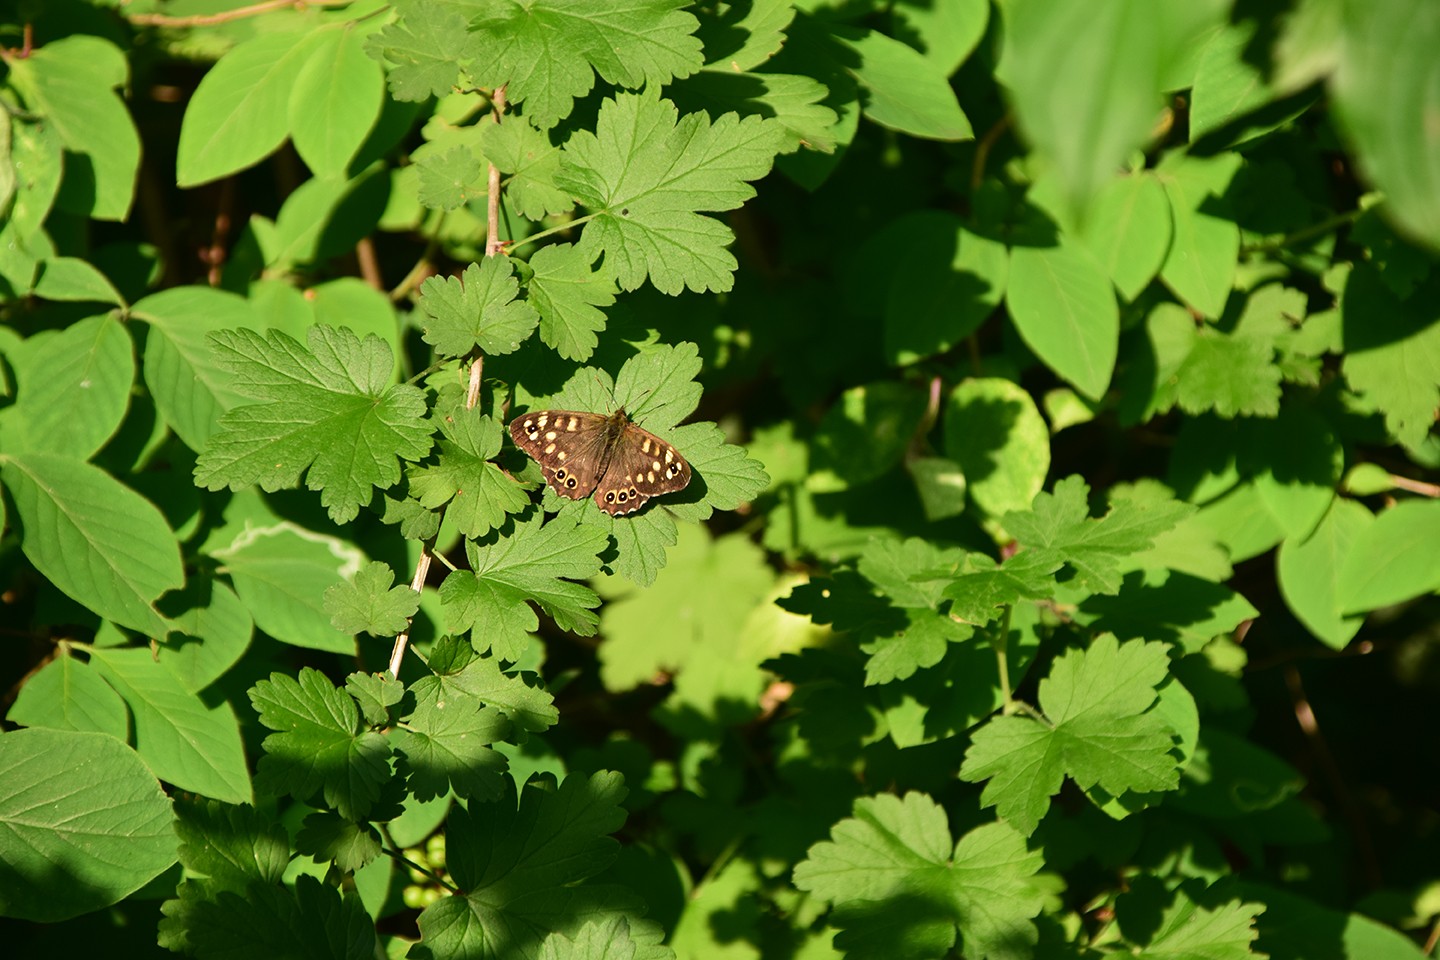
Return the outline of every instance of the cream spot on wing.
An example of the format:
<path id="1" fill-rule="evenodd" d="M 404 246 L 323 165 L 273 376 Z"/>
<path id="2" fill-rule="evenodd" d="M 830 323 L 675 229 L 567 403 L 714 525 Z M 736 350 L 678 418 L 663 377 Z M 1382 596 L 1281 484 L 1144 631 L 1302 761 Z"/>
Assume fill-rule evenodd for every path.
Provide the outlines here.
<path id="1" fill-rule="evenodd" d="M 556 455 L 558 459 L 562 461 L 566 458 L 567 455 L 563 450 Z"/>
<path id="2" fill-rule="evenodd" d="M 674 454 L 673 450 L 667 449 L 665 453 L 665 461 L 667 464 L 672 462 Z"/>
<path id="3" fill-rule="evenodd" d="M 577 418 L 571 416 L 566 426 L 566 430 L 572 432 L 577 429 Z"/>
<path id="4" fill-rule="evenodd" d="M 647 437 L 642 444 L 642 452 L 649 454 L 650 450 L 650 441 Z"/>
<path id="5" fill-rule="evenodd" d="M 550 442 L 544 449 L 545 454 L 552 454 L 555 450 L 555 444 Z"/>
<path id="6" fill-rule="evenodd" d="M 647 473 L 647 482 L 653 483 L 655 479 L 655 476 L 653 472 Z"/>
<path id="7" fill-rule="evenodd" d="M 556 439 L 557 435 L 556 431 L 547 431 L 544 438 L 548 441 L 552 441 Z"/>
<path id="8" fill-rule="evenodd" d="M 652 467 L 653 470 L 659 470 L 662 468 L 662 464 L 657 460 L 653 462 Z"/>

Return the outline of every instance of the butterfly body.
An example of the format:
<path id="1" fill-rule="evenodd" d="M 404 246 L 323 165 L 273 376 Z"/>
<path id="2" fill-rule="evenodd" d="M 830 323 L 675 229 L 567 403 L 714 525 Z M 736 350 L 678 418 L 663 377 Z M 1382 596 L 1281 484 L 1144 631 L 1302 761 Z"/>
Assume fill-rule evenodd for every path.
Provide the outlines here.
<path id="1" fill-rule="evenodd" d="M 682 490 L 690 481 L 691 467 L 671 445 L 632 423 L 622 408 L 607 416 L 591 412 L 552 410 L 527 413 L 512 420 L 508 428 L 514 443 L 540 464 L 547 484 L 559 495 L 576 501 L 591 495 L 599 508 L 612 515 L 632 514 L 653 497 Z"/>

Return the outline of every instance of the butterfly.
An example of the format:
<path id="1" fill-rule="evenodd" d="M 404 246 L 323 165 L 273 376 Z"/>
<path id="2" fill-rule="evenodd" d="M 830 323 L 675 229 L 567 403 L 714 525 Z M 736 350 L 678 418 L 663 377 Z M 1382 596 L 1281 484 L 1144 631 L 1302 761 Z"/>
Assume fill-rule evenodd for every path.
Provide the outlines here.
<path id="1" fill-rule="evenodd" d="M 516 445 L 540 464 L 547 484 L 560 496 L 579 501 L 592 493 L 595 504 L 612 516 L 634 513 L 653 497 L 684 490 L 691 478 L 691 467 L 674 447 L 632 423 L 622 408 L 607 416 L 598 413 L 552 410 L 528 413 L 512 420 L 508 429 Z"/>

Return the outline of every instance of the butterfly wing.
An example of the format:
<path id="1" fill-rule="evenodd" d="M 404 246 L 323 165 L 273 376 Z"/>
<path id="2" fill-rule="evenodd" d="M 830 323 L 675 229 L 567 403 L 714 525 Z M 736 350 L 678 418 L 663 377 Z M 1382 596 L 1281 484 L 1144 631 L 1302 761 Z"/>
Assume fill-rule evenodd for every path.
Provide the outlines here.
<path id="1" fill-rule="evenodd" d="M 606 465 L 607 424 L 609 418 L 595 413 L 552 410 L 527 413 L 510 421 L 509 431 L 516 445 L 540 464 L 547 485 L 562 497 L 575 500 L 583 499 L 594 490 Z"/>
<path id="2" fill-rule="evenodd" d="M 634 513 L 653 497 L 682 490 L 688 485 L 691 477 L 691 467 L 673 446 L 637 426 L 627 423 L 611 455 L 606 471 L 595 487 L 593 499 L 600 508 L 613 516 Z"/>

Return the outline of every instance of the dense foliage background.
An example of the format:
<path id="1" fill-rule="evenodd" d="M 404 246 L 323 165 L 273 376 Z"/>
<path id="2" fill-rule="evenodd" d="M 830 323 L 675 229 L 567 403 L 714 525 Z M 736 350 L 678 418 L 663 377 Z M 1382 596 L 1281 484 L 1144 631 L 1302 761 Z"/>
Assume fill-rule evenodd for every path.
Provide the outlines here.
<path id="1" fill-rule="evenodd" d="M 6 956 L 389 957 L 1004 958 L 1399 958 L 1434 956 L 1440 935 L 1435 593 L 1440 587 L 1440 56 L 1440 7 L 1429 0 L 804 0 L 284 0 L 23 0 L 0 5 L 0 336 L 4 733 L 0 737 L 0 911 Z M 695 479 L 629 517 L 557 497 L 503 432 L 513 414 L 552 408 L 609 413 L 620 407 L 687 457 Z"/>

